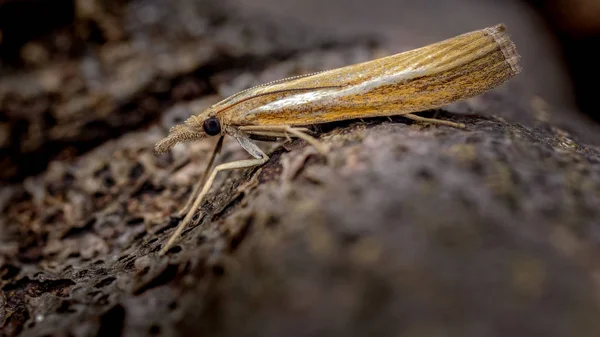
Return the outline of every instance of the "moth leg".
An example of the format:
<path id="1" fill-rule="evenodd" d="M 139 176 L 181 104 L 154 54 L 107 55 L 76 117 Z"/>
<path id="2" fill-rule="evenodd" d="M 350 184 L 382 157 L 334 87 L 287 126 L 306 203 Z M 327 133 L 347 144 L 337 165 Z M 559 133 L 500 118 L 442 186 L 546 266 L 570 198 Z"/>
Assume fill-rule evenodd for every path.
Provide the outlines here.
<path id="1" fill-rule="evenodd" d="M 307 133 L 308 129 L 304 128 L 296 128 L 286 125 L 268 125 L 264 126 L 248 126 L 240 127 L 240 130 L 249 132 L 256 131 L 279 132 L 287 136 L 290 134 L 305 141 L 317 149 L 321 154 L 326 155 L 329 150 L 327 146 L 315 138 L 311 136 Z"/>
<path id="2" fill-rule="evenodd" d="M 222 146 L 224 137 L 222 135 L 218 141 L 212 153 L 212 154 L 199 182 L 195 186 L 193 191 L 190 195 L 185 205 L 176 213 L 179 218 L 185 215 L 189 212 L 192 205 L 202 187 L 205 183 L 211 168 L 214 163 L 216 156 L 220 153 Z"/>
<path id="3" fill-rule="evenodd" d="M 299 130 L 301 129 L 293 128 L 288 126 L 285 131 L 286 132 L 291 134 L 299 138 L 304 140 L 310 144 L 322 154 L 325 155 L 328 153 L 329 149 L 326 145 L 319 141 L 315 138 L 302 131 Z"/>
<path id="4" fill-rule="evenodd" d="M 464 123 L 458 123 L 444 120 L 431 118 L 427 118 L 419 116 L 412 114 L 403 114 L 401 116 L 418 122 L 445 125 L 453 127 L 462 129 L 466 127 Z"/>
<path id="5" fill-rule="evenodd" d="M 196 197 L 190 209 L 182 221 L 178 226 L 165 245 L 160 251 L 159 255 L 165 254 L 172 246 L 183 230 L 191 221 L 195 213 L 199 208 L 205 196 L 213 183 L 217 173 L 222 171 L 252 167 L 264 164 L 269 158 L 256 144 L 252 143 L 249 139 L 244 137 L 245 138 L 236 138 L 242 147 L 252 155 L 254 159 L 241 160 L 233 162 L 221 164 L 216 166 L 206 180 L 200 193 Z"/>

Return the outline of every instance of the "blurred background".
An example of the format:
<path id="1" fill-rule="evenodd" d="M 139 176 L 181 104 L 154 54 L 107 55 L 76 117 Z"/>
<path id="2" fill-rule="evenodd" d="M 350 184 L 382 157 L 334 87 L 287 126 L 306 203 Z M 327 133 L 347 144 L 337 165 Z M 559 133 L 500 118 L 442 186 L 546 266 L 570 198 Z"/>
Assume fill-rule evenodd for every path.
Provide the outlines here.
<path id="1" fill-rule="evenodd" d="M 52 159 L 74 156 L 128 131 L 149 125 L 157 120 L 163 111 L 179 100 L 201 97 L 217 91 L 209 78 L 231 69 L 260 69 L 268 59 L 284 59 L 298 51 L 316 49 L 368 40 L 390 53 L 403 51 L 501 22 L 506 24 L 523 58 L 524 73 L 513 81 L 525 108 L 548 106 L 565 120 L 575 119 L 585 126 L 600 121 L 595 99 L 600 66 L 594 48 L 600 38 L 600 0 L 555 0 L 551 1 L 515 0 L 369 0 L 238 0 L 224 1 L 92 0 L 0 0 L 0 180 L 17 181 L 26 176 L 41 172 Z"/>

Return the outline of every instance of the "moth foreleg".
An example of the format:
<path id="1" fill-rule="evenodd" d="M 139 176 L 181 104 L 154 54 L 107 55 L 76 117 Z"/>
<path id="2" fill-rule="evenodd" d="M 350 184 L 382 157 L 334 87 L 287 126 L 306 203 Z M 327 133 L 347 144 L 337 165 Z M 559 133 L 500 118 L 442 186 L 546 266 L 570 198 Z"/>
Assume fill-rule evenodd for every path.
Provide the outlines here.
<path id="1" fill-rule="evenodd" d="M 245 168 L 261 165 L 265 163 L 269 158 L 258 146 L 246 138 L 237 138 L 241 146 L 253 156 L 255 157 L 254 159 L 242 160 L 218 165 L 214 168 L 204 184 L 199 194 L 195 198 L 191 207 L 182 221 L 177 227 L 165 245 L 160 251 L 159 255 L 165 254 L 171 247 L 175 241 L 180 235 L 183 230 L 192 220 L 195 213 L 199 208 L 204 198 L 209 191 L 213 183 L 218 172 L 222 171 Z"/>
<path id="2" fill-rule="evenodd" d="M 195 186 L 193 191 L 190 195 L 185 205 L 177 212 L 177 216 L 181 217 L 187 214 L 190 210 L 190 209 L 200 190 L 205 183 L 211 168 L 214 163 L 216 156 L 220 153 L 222 146 L 224 137 L 222 135 L 218 141 L 212 153 L 212 154 L 199 182 Z"/>

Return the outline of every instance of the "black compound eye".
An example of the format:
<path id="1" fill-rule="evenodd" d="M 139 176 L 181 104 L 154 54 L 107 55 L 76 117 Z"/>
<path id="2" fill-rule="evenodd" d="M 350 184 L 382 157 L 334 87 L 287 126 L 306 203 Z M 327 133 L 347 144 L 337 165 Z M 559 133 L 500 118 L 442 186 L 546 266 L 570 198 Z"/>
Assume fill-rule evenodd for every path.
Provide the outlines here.
<path id="1" fill-rule="evenodd" d="M 203 123 L 203 129 L 206 134 L 212 136 L 218 135 L 221 131 L 221 126 L 219 120 L 215 117 L 211 117 L 206 119 Z"/>

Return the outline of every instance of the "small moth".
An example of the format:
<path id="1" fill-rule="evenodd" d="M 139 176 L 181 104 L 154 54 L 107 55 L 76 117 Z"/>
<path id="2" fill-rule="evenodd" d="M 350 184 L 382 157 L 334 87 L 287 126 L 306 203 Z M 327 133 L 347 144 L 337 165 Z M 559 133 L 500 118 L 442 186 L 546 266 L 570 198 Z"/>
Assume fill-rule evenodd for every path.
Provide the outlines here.
<path id="1" fill-rule="evenodd" d="M 201 113 L 190 117 L 183 124 L 172 127 L 167 137 L 158 142 L 155 147 L 156 153 L 164 153 L 178 143 L 199 140 L 211 136 L 220 136 L 203 177 L 196 186 L 188 201 L 178 214 L 184 218 L 161 251 L 166 252 L 189 223 L 211 186 L 217 173 L 221 171 L 257 166 L 265 163 L 270 158 L 251 140 L 255 139 L 276 141 L 292 137 L 303 139 L 323 153 L 327 152 L 327 148 L 310 134 L 309 126 L 343 120 L 382 116 L 403 116 L 416 121 L 441 124 L 462 128 L 463 124 L 416 116 L 415 112 L 438 108 L 458 100 L 473 97 L 500 85 L 520 72 L 519 55 L 504 26 L 500 24 L 495 26 L 464 34 L 433 44 L 406 52 L 336 69 L 282 79 L 247 89 L 218 102 Z M 253 158 L 218 165 L 207 175 L 220 149 L 225 135 L 232 136 Z"/>

